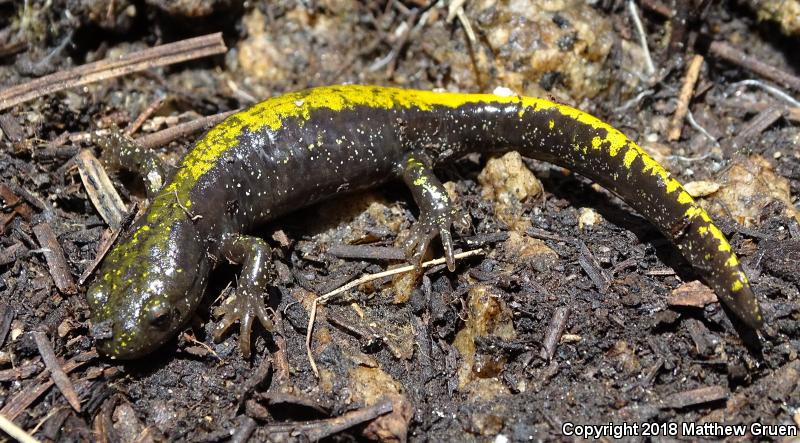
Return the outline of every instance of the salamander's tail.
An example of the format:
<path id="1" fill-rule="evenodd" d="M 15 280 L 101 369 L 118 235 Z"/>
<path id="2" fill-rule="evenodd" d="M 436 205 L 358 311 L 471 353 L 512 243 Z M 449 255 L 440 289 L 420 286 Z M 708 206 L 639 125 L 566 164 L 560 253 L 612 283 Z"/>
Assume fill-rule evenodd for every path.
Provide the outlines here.
<path id="1" fill-rule="evenodd" d="M 548 161 L 576 171 L 613 191 L 660 229 L 677 247 L 692 266 L 699 270 L 724 304 L 747 325 L 755 329 L 760 328 L 763 320 L 759 305 L 736 256 L 724 235 L 707 214 L 666 170 L 635 143 L 616 129 L 594 117 L 570 107 L 535 98 L 521 98 L 516 111 L 506 107 L 508 116 L 507 124 L 515 124 L 523 131 L 501 130 L 501 134 L 522 134 L 521 139 L 512 141 L 522 147 L 526 155 Z"/>

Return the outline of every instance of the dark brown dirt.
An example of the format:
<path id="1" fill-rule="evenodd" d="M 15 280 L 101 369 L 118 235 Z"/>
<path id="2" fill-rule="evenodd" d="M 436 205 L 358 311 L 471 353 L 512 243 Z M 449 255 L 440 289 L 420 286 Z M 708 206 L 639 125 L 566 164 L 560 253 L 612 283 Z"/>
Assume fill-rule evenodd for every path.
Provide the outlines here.
<path id="1" fill-rule="evenodd" d="M 0 83 L 3 89 L 59 70 L 157 44 L 221 30 L 231 51 L 226 55 L 172 66 L 49 95 L 8 109 L 0 116 L 0 365 L 0 407 L 17 425 L 42 441 L 143 441 L 304 440 L 287 430 L 301 421 L 306 434 L 341 441 L 375 438 L 444 441 L 564 440 L 563 424 L 662 423 L 661 432 L 684 423 L 800 425 L 800 228 L 796 217 L 800 185 L 800 112 L 761 90 L 732 85 L 752 75 L 734 66 L 707 57 L 690 110 L 718 145 L 686 124 L 680 142 L 664 142 L 683 76 L 681 60 L 705 49 L 705 38 L 725 39 L 764 61 L 798 76 L 797 37 L 782 37 L 773 23 L 758 23 L 752 11 L 732 2 L 715 3 L 688 24 L 686 48 L 668 57 L 669 22 L 647 9 L 642 15 L 659 72 L 649 81 L 635 80 L 623 46 L 639 44 L 624 2 L 606 2 L 552 19 L 561 34 L 549 42 L 572 55 L 586 34 L 568 31 L 569 21 L 597 17 L 614 37 L 607 53 L 588 51 L 602 69 L 597 85 L 573 85 L 594 68 L 572 67 L 541 73 L 522 54 L 488 50 L 487 36 L 494 27 L 530 25 L 493 11 L 514 2 L 467 2 L 465 16 L 473 23 L 479 40 L 472 47 L 459 20 L 447 23 L 447 9 L 423 0 L 386 2 L 318 1 L 237 2 L 81 1 L 64 0 L 13 2 L 0 0 Z M 209 313 L 221 290 L 236 277 L 236 268 L 219 269 L 194 324 L 153 356 L 127 365 L 93 356 L 84 284 L 71 289 L 94 259 L 106 225 L 89 200 L 73 159 L 84 145 L 62 137 L 117 125 L 124 128 L 161 97 L 167 99 L 140 132 L 151 132 L 182 121 L 247 105 L 252 100 L 304 87 L 349 82 L 474 91 L 509 85 L 517 92 L 553 94 L 611 122 L 658 155 L 681 182 L 718 179 L 736 163 L 773 187 L 755 189 L 746 213 L 710 197 L 707 203 L 747 269 L 767 320 L 758 337 L 734 324 L 716 301 L 698 306 L 669 306 L 671 291 L 699 277 L 657 231 L 613 196 L 581 178 L 532 160 L 525 163 L 543 182 L 544 196 L 521 203 L 522 214 L 532 222 L 527 234 L 514 232 L 496 216 L 496 202 L 482 198 L 477 178 L 487 159 L 471 156 L 441 170 L 473 224 L 459 240 L 460 249 L 487 248 L 488 254 L 461 262 L 455 274 L 434 266 L 413 282 L 406 302 L 399 295 L 409 282 L 385 280 L 356 290 L 319 309 L 312 349 L 322 378 L 314 377 L 304 348 L 309 300 L 367 272 L 382 271 L 394 261 L 340 258 L 326 252 L 335 245 L 391 246 L 417 214 L 409 193 L 399 184 L 319 205 L 278 220 L 258 232 L 274 246 L 277 276 L 270 293 L 278 325 L 274 336 L 256 328 L 253 359 L 242 360 L 235 332 L 218 344 L 209 338 L 216 321 Z M 81 412 L 74 411 L 59 387 L 51 386 L 33 331 L 45 331 L 80 401 Z M 384 400 L 392 402 L 393 414 L 328 434 L 329 420 Z M 146 204 L 141 181 L 131 172 L 108 170 L 125 203 Z M 512 233 L 543 241 L 524 245 L 556 252 L 545 260 L 521 259 Z M 761 111 L 777 107 L 782 117 L 744 140 L 739 136 Z M 558 339 L 543 353 L 553 315 L 569 308 Z M 157 149 L 173 163 L 199 134 Z M 580 208 L 592 208 L 603 218 L 591 227 L 578 227 Z M 496 309 L 481 312 L 475 288 L 486 288 Z M 481 334 L 468 320 L 479 314 L 495 323 Z M 766 180 L 752 164 L 758 156 L 772 171 Z M 463 367 L 465 343 L 472 347 L 473 367 Z M 265 66 L 241 57 L 241 53 L 264 54 Z M 403 34 L 424 16 L 427 21 L 420 32 Z M 49 246 L 42 228 L 54 232 L 57 247 Z M 518 51 L 536 51 L 537 39 Z M 651 92 L 636 102 L 628 101 L 644 90 Z"/>

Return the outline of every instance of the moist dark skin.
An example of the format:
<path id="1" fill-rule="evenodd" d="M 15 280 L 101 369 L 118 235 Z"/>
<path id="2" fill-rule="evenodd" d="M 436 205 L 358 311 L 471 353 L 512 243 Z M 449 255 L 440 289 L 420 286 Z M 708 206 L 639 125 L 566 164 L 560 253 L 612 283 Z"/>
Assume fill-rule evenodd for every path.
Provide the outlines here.
<path id="1" fill-rule="evenodd" d="M 433 237 L 441 236 L 449 269 L 454 269 L 451 227 L 464 219 L 448 199 L 441 182 L 433 175 L 434 166 L 472 152 L 494 153 L 515 149 L 525 155 L 572 169 L 613 191 L 662 231 L 715 290 L 719 298 L 743 323 L 755 329 L 763 324 L 759 306 L 733 251 L 722 233 L 668 172 L 619 131 L 593 117 L 572 108 L 536 98 L 444 93 L 352 85 L 311 89 L 270 99 L 230 117 L 201 138 L 182 160 L 175 173 L 156 194 L 150 207 L 105 259 L 96 280 L 87 293 L 99 351 L 114 358 L 132 359 L 153 351 L 183 328 L 200 300 L 212 267 L 223 259 L 243 265 L 234 296 L 222 306 L 224 315 L 214 334 L 217 339 L 238 320 L 241 351 L 249 357 L 251 326 L 256 319 L 267 329 L 273 327 L 263 300 L 271 273 L 270 248 L 263 240 L 246 234 L 273 218 L 343 192 L 357 191 L 400 178 L 409 186 L 422 214 L 404 245 L 409 259 L 417 264 Z M 137 163 L 155 165 L 151 160 Z"/>

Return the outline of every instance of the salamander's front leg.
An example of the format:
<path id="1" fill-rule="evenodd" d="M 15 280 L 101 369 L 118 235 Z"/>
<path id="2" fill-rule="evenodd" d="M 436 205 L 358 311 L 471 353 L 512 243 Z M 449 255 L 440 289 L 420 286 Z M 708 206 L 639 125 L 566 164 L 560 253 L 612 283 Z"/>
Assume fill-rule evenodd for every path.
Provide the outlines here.
<path id="1" fill-rule="evenodd" d="M 412 153 L 407 155 L 402 164 L 402 175 L 405 182 L 410 189 L 420 211 L 419 221 L 412 227 L 409 235 L 402 245 L 405 250 L 406 254 L 413 263 L 419 263 L 431 240 L 438 234 L 441 239 L 448 268 L 451 272 L 455 270 L 455 263 L 451 230 L 451 226 L 455 226 L 460 229 L 466 229 L 468 222 L 467 218 L 452 204 L 444 187 L 432 171 L 432 162 L 424 153 Z"/>
<path id="2" fill-rule="evenodd" d="M 240 324 L 239 340 L 242 353 L 245 357 L 249 357 L 251 345 L 250 339 L 253 320 L 255 315 L 267 331 L 272 331 L 273 324 L 268 315 L 264 300 L 264 296 L 269 280 L 271 268 L 271 250 L 264 240 L 256 237 L 239 235 L 233 235 L 223 240 L 222 247 L 222 253 L 230 261 L 242 264 L 242 269 L 234 295 L 226 300 L 216 311 L 222 315 L 221 319 L 213 334 L 215 341 L 220 341 L 224 333 L 238 320 Z"/>
<path id="3" fill-rule="evenodd" d="M 106 136 L 98 136 L 96 133 L 92 134 L 92 141 L 103 149 L 103 159 L 115 165 L 133 172 L 139 173 L 144 181 L 148 198 L 154 197 L 164 184 L 168 174 L 166 166 L 154 152 L 139 145 L 136 141 L 125 135 L 118 128 L 112 128 Z"/>

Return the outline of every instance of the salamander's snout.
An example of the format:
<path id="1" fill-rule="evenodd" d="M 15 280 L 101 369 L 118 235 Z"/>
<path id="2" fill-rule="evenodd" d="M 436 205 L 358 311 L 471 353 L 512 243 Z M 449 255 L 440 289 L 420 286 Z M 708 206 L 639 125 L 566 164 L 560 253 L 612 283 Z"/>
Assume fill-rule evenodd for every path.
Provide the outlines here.
<path id="1" fill-rule="evenodd" d="M 186 323 L 201 298 L 210 265 L 209 257 L 202 250 L 203 245 L 192 223 L 175 223 L 166 227 L 143 225 L 136 228 L 106 256 L 94 282 L 87 292 L 87 300 L 91 310 L 92 332 L 98 352 L 111 358 L 126 360 L 138 358 L 152 352 L 175 336 Z"/>

